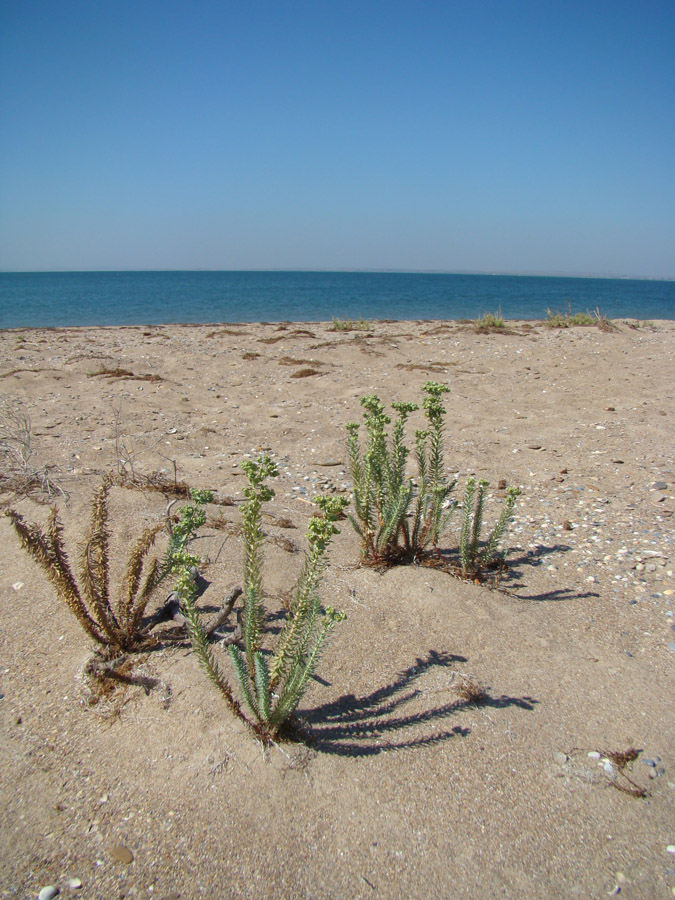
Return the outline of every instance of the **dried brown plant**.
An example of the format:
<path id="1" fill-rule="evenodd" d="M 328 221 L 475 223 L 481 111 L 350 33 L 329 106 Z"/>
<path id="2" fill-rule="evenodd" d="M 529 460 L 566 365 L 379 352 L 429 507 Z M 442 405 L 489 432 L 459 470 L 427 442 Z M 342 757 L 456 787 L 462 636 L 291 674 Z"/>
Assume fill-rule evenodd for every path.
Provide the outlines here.
<path id="1" fill-rule="evenodd" d="M 165 526 L 164 521 L 146 528 L 131 549 L 116 600 L 112 598 L 110 582 L 110 542 L 108 497 L 113 478 L 107 476 L 92 499 L 90 528 L 81 544 L 76 579 L 63 539 L 63 526 L 54 507 L 48 517 L 46 530 L 36 523 L 27 523 L 19 513 L 12 509 L 6 512 L 24 548 L 42 568 L 52 585 L 86 632 L 101 647 L 105 658 L 114 658 L 122 653 L 146 648 L 154 643 L 148 628 L 142 627 L 142 619 L 149 599 L 160 579 L 160 567 L 157 559 L 146 562 L 157 535 Z"/>
<path id="2" fill-rule="evenodd" d="M 468 704 L 478 705 L 489 697 L 487 693 L 473 678 L 466 677 L 462 677 L 462 681 L 457 685 L 456 689 L 458 694 L 463 701 Z"/>

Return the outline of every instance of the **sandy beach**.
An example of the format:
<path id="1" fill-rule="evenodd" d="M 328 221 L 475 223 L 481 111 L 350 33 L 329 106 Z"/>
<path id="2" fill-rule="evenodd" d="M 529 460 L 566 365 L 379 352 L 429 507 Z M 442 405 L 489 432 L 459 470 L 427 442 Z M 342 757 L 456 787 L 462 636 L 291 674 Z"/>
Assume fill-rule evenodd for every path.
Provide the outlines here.
<path id="1" fill-rule="evenodd" d="M 241 578 L 242 458 L 266 450 L 281 471 L 266 513 L 266 588 L 273 609 L 300 572 L 315 492 L 350 492 L 344 424 L 361 419 L 360 396 L 420 402 L 420 387 L 429 379 L 447 384 L 446 471 L 458 474 L 458 498 L 469 474 L 490 479 L 489 522 L 500 514 L 504 483 L 522 488 L 506 543 L 509 564 L 498 585 L 468 583 L 439 570 L 416 565 L 379 570 L 359 565 L 359 539 L 346 520 L 334 542 L 321 596 L 345 612 L 298 711 L 314 740 L 262 748 L 227 708 L 186 644 L 167 645 L 143 656 L 147 686 L 128 686 L 95 705 L 82 671 L 93 645 L 18 541 L 7 517 L 0 518 L 0 823 L 0 897 L 35 897 L 48 884 L 82 898 L 374 898 L 520 898 L 667 898 L 675 893 L 675 741 L 672 690 L 675 661 L 675 464 L 675 321 L 552 330 L 536 322 L 511 322 L 505 333 L 476 334 L 468 324 L 419 322 L 374 322 L 369 330 L 334 331 L 330 323 L 27 329 L 0 332 L 0 397 L 31 419 L 31 468 L 48 467 L 55 494 L 16 492 L 5 461 L 0 501 L 33 521 L 45 522 L 50 502 L 57 504 L 72 557 L 88 522 L 90 498 L 110 470 L 140 481 L 153 472 L 216 492 L 198 547 L 210 585 L 199 602 L 208 613 Z M 157 491 L 117 487 L 112 492 L 114 571 L 119 574 L 128 546 L 146 525 L 162 520 L 170 498 Z M 458 689 L 469 679 L 487 692 L 483 703 L 469 704 Z M 458 515 L 440 542 L 445 549 L 458 546 Z M 615 760 L 632 748 L 640 753 L 622 769 Z M 213 652 L 229 667 L 226 651 L 215 643 Z M 416 412 L 409 433 L 424 422 Z"/>

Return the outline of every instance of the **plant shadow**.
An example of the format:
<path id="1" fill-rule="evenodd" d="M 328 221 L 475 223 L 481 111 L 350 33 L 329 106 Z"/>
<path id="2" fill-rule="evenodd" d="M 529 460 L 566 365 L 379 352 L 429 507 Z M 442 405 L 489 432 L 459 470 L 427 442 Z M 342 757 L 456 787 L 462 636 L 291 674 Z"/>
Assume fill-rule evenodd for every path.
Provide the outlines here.
<path id="1" fill-rule="evenodd" d="M 519 599 L 541 602 L 558 602 L 566 600 L 596 598 L 600 595 L 595 591 L 587 591 L 581 592 L 572 588 L 559 588 L 535 594 L 520 592 L 527 587 L 522 578 L 522 573 L 518 567 L 537 565 L 552 554 L 568 552 L 573 548 L 566 544 L 555 544 L 551 546 L 539 545 L 534 549 L 522 553 L 522 555 L 508 560 L 508 564 L 503 574 L 500 578 L 500 584 L 504 585 L 508 592 Z"/>
<path id="2" fill-rule="evenodd" d="M 415 686 L 421 677 L 434 666 L 449 667 L 454 663 L 467 662 L 466 657 L 432 650 L 423 658 L 416 658 L 415 663 L 397 675 L 391 683 L 359 698 L 353 694 L 346 694 L 333 701 L 296 714 L 293 725 L 295 736 L 319 752 L 341 756 L 356 757 L 373 756 L 384 752 L 426 746 L 469 735 L 470 728 L 458 726 L 401 740 L 395 736 L 402 730 L 441 721 L 474 704 L 460 698 L 433 708 L 401 715 L 404 706 L 422 695 L 423 691 Z M 529 697 L 491 697 L 487 694 L 478 705 L 499 709 L 513 706 L 532 711 L 537 701 Z"/>

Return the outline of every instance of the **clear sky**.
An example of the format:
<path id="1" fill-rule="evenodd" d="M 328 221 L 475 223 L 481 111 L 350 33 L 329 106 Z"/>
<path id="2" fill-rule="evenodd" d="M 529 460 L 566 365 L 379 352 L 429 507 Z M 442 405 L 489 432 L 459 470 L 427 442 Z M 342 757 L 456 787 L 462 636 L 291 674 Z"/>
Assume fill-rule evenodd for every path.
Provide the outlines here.
<path id="1" fill-rule="evenodd" d="M 247 0 L 2 0 L 0 7 L 0 270 L 120 269 L 380 269 L 621 274 L 661 277 L 675 276 L 675 3 L 671 0 L 460 0 L 401 2 L 394 0 Z"/>

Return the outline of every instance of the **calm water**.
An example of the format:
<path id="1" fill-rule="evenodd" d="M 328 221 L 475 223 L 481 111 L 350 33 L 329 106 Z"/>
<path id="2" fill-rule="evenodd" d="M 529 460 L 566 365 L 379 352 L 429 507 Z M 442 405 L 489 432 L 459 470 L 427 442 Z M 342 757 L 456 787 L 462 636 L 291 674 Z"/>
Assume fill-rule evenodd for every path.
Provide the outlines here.
<path id="1" fill-rule="evenodd" d="M 329 320 L 335 317 L 377 319 L 448 319 L 471 318 L 500 309 L 504 318 L 545 319 L 547 309 L 581 311 L 598 309 L 610 318 L 675 319 L 675 281 L 488 275 L 322 272 L 151 272 L 0 273 L 0 328 L 93 325 Z"/>

